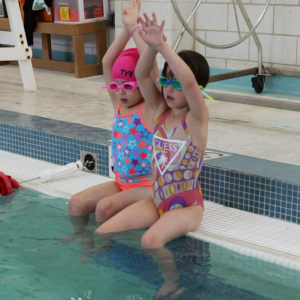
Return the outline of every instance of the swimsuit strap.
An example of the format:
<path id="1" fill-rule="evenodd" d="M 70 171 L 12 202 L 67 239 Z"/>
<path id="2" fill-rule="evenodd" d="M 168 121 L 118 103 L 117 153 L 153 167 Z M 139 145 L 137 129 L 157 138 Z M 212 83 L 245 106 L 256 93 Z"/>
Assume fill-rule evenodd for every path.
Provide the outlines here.
<path id="1" fill-rule="evenodd" d="M 158 119 L 156 125 L 160 125 L 160 126 L 164 124 L 166 120 L 167 117 L 171 111 L 171 109 L 169 109 L 165 111 Z"/>
<path id="2" fill-rule="evenodd" d="M 190 136 L 186 121 L 187 115 L 186 115 L 182 121 L 182 126 L 187 137 L 188 141 L 191 141 L 191 136 Z"/>
<path id="3" fill-rule="evenodd" d="M 119 113 L 119 110 L 122 105 L 121 103 L 116 109 L 114 112 L 114 116 L 117 114 L 115 113 Z"/>

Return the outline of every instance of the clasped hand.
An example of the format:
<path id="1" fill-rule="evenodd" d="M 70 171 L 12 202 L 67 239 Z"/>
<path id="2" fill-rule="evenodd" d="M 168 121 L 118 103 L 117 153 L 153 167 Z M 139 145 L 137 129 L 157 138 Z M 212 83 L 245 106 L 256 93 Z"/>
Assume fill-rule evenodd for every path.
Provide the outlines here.
<path id="1" fill-rule="evenodd" d="M 157 50 L 166 40 L 166 38 L 163 33 L 163 29 L 166 21 L 162 21 L 161 25 L 158 25 L 157 18 L 155 13 L 152 13 L 153 19 L 153 20 L 150 19 L 146 13 L 142 14 L 144 15 L 145 21 L 140 17 L 138 18 L 138 22 L 142 25 L 142 29 L 143 30 L 139 29 L 139 33 L 141 37 L 147 45 L 156 49 Z"/>

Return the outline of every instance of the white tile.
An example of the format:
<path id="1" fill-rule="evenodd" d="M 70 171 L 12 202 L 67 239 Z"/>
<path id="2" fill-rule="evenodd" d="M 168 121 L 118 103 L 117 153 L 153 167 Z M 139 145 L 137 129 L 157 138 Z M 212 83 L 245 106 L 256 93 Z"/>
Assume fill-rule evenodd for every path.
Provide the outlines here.
<path id="1" fill-rule="evenodd" d="M 206 50 L 206 56 L 212 58 L 219 58 L 238 59 L 247 60 L 248 58 L 249 43 L 249 39 L 248 39 L 239 45 L 229 49 L 215 49 L 207 47 Z M 213 31 L 207 31 L 206 34 L 206 40 L 211 43 L 213 44 L 222 45 L 231 43 L 237 40 L 238 40 L 238 34 L 236 33 L 225 32 Z"/>
<path id="2" fill-rule="evenodd" d="M 205 2 L 212 3 L 221 3 L 219 2 L 224 3 L 232 3 L 232 0 L 221 0 L 223 1 L 217 0 L 208 0 Z"/>
<path id="3" fill-rule="evenodd" d="M 166 35 L 167 40 L 167 44 L 171 47 L 173 47 L 173 45 L 179 32 L 179 30 L 165 30 L 164 33 L 165 37 Z"/>
<path id="4" fill-rule="evenodd" d="M 115 37 L 118 37 L 120 33 L 125 29 L 121 27 L 115 27 Z"/>
<path id="5" fill-rule="evenodd" d="M 85 54 L 95 54 L 93 52 L 93 48 L 91 47 L 85 47 Z"/>
<path id="6" fill-rule="evenodd" d="M 154 2 L 167 3 L 171 2 L 168 0 L 143 0 L 141 1 L 143 6 L 143 3 L 147 2 L 151 2 L 149 3 Z M 182 2 L 184 3 L 186 0 L 178 0 L 175 2 L 179 3 L 183 3 Z M 189 0 L 187 0 L 187 1 L 191 1 Z"/>
<path id="7" fill-rule="evenodd" d="M 118 27 L 122 27 L 123 25 L 122 19 L 123 3 L 120 1 L 116 1 L 115 4 L 115 26 Z"/>
<path id="8" fill-rule="evenodd" d="M 186 32 L 183 36 L 182 40 L 181 41 L 177 50 L 177 52 L 183 50 L 193 50 L 193 38 L 190 34 Z M 174 45 L 175 41 L 176 41 L 178 36 L 180 32 L 179 29 L 176 33 L 176 34 L 173 39 L 173 44 L 171 45 Z"/>
<path id="9" fill-rule="evenodd" d="M 73 44 L 73 40 L 71 36 L 55 35 L 51 35 L 51 43 L 54 44 L 67 45 L 72 46 Z"/>
<path id="10" fill-rule="evenodd" d="M 273 33 L 273 6 L 271 6 L 267 11 L 261 22 L 257 28 L 256 31 L 258 33 Z M 264 7 L 263 5 L 255 5 L 251 4 L 253 5 L 245 5 L 245 9 L 247 13 L 248 14 L 253 26 L 255 25 L 261 14 Z M 228 26 L 228 30 L 231 31 L 238 31 L 236 21 L 233 5 L 230 5 L 229 7 Z M 237 13 L 240 30 L 243 33 L 250 31 L 238 7 L 237 5 L 236 7 Z"/>
<path id="11" fill-rule="evenodd" d="M 286 268 L 288 268 L 291 260 L 290 259 L 286 259 L 286 258 L 282 260 L 281 265 L 282 266 Z"/>
<path id="12" fill-rule="evenodd" d="M 39 33 L 35 33 L 34 31 L 33 35 L 33 39 L 34 43 L 38 42 L 36 43 L 41 43 L 41 34 Z"/>
<path id="13" fill-rule="evenodd" d="M 85 47 L 95 47 L 96 45 L 96 35 L 94 34 L 87 34 L 89 35 L 84 35 L 84 43 Z"/>
<path id="14" fill-rule="evenodd" d="M 212 30 L 227 30 L 227 13 L 228 5 L 220 4 L 201 4 L 197 12 L 196 23 L 196 29 L 201 30 L 205 29 Z"/>
<path id="15" fill-rule="evenodd" d="M 232 0 L 206 0 L 206 2 L 211 3 L 223 3 L 221 4 L 226 3 L 232 3 Z M 242 2 L 243 4 L 248 3 L 250 3 L 250 0 L 243 0 Z"/>
<path id="16" fill-rule="evenodd" d="M 274 23 L 274 32 L 275 34 L 296 35 L 300 36 L 300 6 L 296 7 L 291 7 L 277 6 L 276 8 L 275 6 Z"/>
<path id="17" fill-rule="evenodd" d="M 33 48 L 34 49 L 42 49 L 42 44 L 43 43 L 39 42 L 34 41 Z"/>
<path id="18" fill-rule="evenodd" d="M 180 29 L 183 27 L 175 12 L 171 3 L 163 3 L 162 6 L 163 18 L 166 22 L 164 28 L 166 29 L 173 30 Z M 178 7 L 185 21 L 187 20 L 189 11 L 190 11 L 191 2 L 187 1 L 187 3 L 178 3 Z M 193 29 L 193 17 L 189 23 L 190 28 Z"/>
<path id="19" fill-rule="evenodd" d="M 284 64 L 288 64 L 292 65 L 296 64 L 296 57 L 297 37 L 286 36 L 268 35 L 259 34 L 258 36 L 262 45 L 263 53 L 263 61 L 271 63 Z M 257 60 L 257 48 L 252 37 L 250 39 L 250 60 Z"/>
<path id="20" fill-rule="evenodd" d="M 297 50 L 298 48 L 297 53 L 297 65 L 300 65 L 300 38 L 298 38 L 298 45 Z"/>
<path id="21" fill-rule="evenodd" d="M 272 64 L 273 69 L 274 68 L 286 70 L 300 72 L 300 66 L 292 66 L 286 65 L 276 64 Z"/>
<path id="22" fill-rule="evenodd" d="M 206 47 L 201 43 L 195 40 L 195 51 L 205 56 L 206 54 Z M 201 31 L 197 30 L 196 31 L 197 36 L 204 40 L 205 40 L 205 31 Z"/>
<path id="23" fill-rule="evenodd" d="M 226 61 L 225 59 L 211 58 L 207 58 L 207 61 L 210 67 L 212 68 L 225 69 L 226 67 Z"/>
<path id="24" fill-rule="evenodd" d="M 110 47 L 110 46 L 113 42 L 114 41 L 116 36 L 115 35 L 115 28 L 108 28 L 108 47 Z"/>
<path id="25" fill-rule="evenodd" d="M 141 11 L 140 12 L 140 16 L 143 16 L 143 13 L 145 13 L 150 17 L 152 18 L 152 15 L 150 15 L 154 12 L 155 13 L 159 24 L 161 24 L 162 20 L 163 20 L 162 15 L 163 17 L 162 3 L 158 2 L 144 2 L 142 1 Z M 124 4 L 123 7 L 124 8 L 125 8 Z M 166 21 L 168 21 L 167 19 Z"/>
<path id="26" fill-rule="evenodd" d="M 73 52 L 73 47 L 71 46 L 66 46 L 58 44 L 53 44 L 52 47 L 52 51 L 58 51 L 69 52 Z"/>
<path id="27" fill-rule="evenodd" d="M 270 4 L 276 5 L 280 4 L 287 5 L 298 5 L 298 0 L 271 0 L 271 3 Z M 252 0 L 252 3 L 255 4 L 266 4 L 266 0 Z"/>
<path id="28" fill-rule="evenodd" d="M 116 1 L 110 0 L 109 3 L 109 11 L 115 11 L 115 5 Z"/>
<path id="29" fill-rule="evenodd" d="M 164 60 L 161 56 L 157 56 L 157 61 L 159 70 L 160 69 L 162 69 L 164 65 Z"/>
<path id="30" fill-rule="evenodd" d="M 295 269 L 295 268 L 298 263 L 297 261 L 291 260 L 288 262 L 288 266 L 286 266 L 290 269 Z"/>
<path id="31" fill-rule="evenodd" d="M 1 168 L 3 172 L 9 172 L 12 176 L 23 180 L 27 180 L 31 178 L 37 177 L 37 174 L 41 171 L 55 168 L 57 165 L 39 160 L 37 160 L 19 155 L 13 154 L 6 152 L 0 151 Z M 65 176 L 57 180 L 43 184 L 36 184 L 39 186 L 43 185 L 56 190 L 61 190 L 66 193 L 74 194 L 75 191 L 78 192 L 83 190 L 94 185 L 104 182 L 110 181 L 112 180 L 106 177 L 84 172 L 76 172 L 68 176 Z M 9 163 L 8 157 L 16 163 L 13 165 Z"/>
<path id="32" fill-rule="evenodd" d="M 250 68 L 257 67 L 258 63 L 253 61 L 254 62 L 248 61 L 231 60 L 227 60 L 227 69 L 234 70 L 238 70 Z"/>
<path id="33" fill-rule="evenodd" d="M 300 263 L 298 263 L 294 266 L 294 270 L 300 271 Z"/>

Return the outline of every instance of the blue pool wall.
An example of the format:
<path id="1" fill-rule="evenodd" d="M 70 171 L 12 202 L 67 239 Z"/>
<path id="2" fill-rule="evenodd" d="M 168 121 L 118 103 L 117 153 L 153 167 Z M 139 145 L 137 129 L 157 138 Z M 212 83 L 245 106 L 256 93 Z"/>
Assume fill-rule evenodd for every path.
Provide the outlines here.
<path id="1" fill-rule="evenodd" d="M 201 185 L 205 200 L 226 206 L 295 223 L 300 224 L 300 177 L 272 178 L 268 173 L 267 161 L 263 169 L 249 167 L 255 163 L 263 165 L 261 161 L 232 153 L 230 157 L 212 159 L 205 161 L 200 178 Z M 80 150 L 86 151 L 97 154 L 97 173 L 104 176 L 109 176 L 109 150 L 111 135 L 111 131 L 103 129 L 86 126 L 8 111 L 0 110 L 0 149 L 6 151 L 57 164 L 63 165 L 80 159 Z M 278 168 L 295 168 L 297 167 L 278 163 Z"/>

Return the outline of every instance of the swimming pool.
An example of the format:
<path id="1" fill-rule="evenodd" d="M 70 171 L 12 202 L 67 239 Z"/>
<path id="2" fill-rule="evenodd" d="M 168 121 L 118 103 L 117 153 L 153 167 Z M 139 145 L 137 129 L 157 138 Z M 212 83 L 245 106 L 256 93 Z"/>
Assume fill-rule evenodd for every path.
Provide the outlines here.
<path id="1" fill-rule="evenodd" d="M 153 299 L 164 282 L 161 271 L 168 268 L 169 260 L 157 262 L 153 255 L 140 247 L 139 242 L 140 231 L 131 232 L 138 238 L 130 239 L 127 234 L 119 234 L 108 239 L 99 239 L 92 234 L 97 225 L 92 215 L 84 233 L 68 240 L 64 239 L 74 233 L 74 229 L 67 213 L 67 204 L 65 199 L 52 197 L 32 190 L 22 188 L 12 195 L 0 198 L 0 293 L 1 299 L 88 299 L 107 300 L 122 299 L 126 300 Z M 242 255 L 212 244 L 186 237 L 182 237 L 166 245 L 171 253 L 178 268 L 173 272 L 179 274 L 178 287 L 186 290 L 176 299 L 218 299 L 222 300 L 265 299 L 298 299 L 300 291 L 300 272 Z M 169 295 L 159 299 L 170 299 Z"/>

